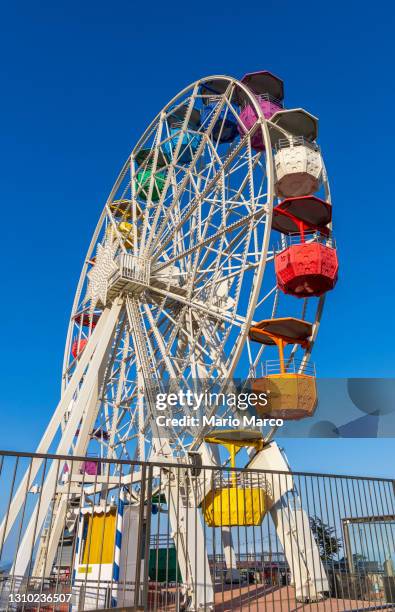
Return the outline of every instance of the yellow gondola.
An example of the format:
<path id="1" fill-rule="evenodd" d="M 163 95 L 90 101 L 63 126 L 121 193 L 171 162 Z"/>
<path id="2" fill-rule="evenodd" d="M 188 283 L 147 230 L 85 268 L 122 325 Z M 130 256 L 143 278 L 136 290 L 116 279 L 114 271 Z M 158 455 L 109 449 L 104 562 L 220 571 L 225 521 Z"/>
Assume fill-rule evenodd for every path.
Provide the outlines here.
<path id="1" fill-rule="evenodd" d="M 133 248 L 133 230 L 132 232 L 133 225 L 125 221 L 121 221 L 117 226 L 118 231 L 121 235 L 123 239 L 123 243 L 126 248 Z M 111 237 L 113 238 L 117 235 L 112 225 L 108 225 L 106 232 L 107 238 Z"/>
<path id="2" fill-rule="evenodd" d="M 124 198 L 122 199 L 114 200 L 109 206 L 109 207 L 115 218 L 129 219 L 133 218 L 132 217 L 132 200 Z M 138 203 L 136 205 L 136 216 L 139 217 L 143 211 Z"/>
<path id="3" fill-rule="evenodd" d="M 257 477 L 247 473 L 240 474 L 232 470 L 229 475 L 228 481 L 221 480 L 219 486 L 211 489 L 204 499 L 201 505 L 206 524 L 211 527 L 232 526 L 256 526 L 260 525 L 267 510 L 266 493 L 264 488 Z M 235 459 L 236 455 L 242 447 L 254 447 L 259 451 L 263 445 L 262 433 L 256 431 L 242 430 L 220 430 L 206 436 L 205 441 L 212 444 L 221 444 L 227 449 L 230 455 L 230 467 L 235 469 Z"/>

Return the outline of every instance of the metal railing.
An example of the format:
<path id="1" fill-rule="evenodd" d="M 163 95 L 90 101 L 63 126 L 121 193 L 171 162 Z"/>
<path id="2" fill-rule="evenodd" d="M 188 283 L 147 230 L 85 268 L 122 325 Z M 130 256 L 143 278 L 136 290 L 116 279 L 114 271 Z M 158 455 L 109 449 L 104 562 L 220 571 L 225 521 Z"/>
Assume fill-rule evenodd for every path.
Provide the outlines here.
<path id="1" fill-rule="evenodd" d="M 154 463 L 99 459 L 101 468 L 94 475 L 80 474 L 81 463 L 95 458 L 46 455 L 1 451 L 0 456 L 0 610 L 75 610 L 91 610 L 128 606 L 132 609 L 157 610 L 215 609 L 220 611 L 254 609 L 275 612 L 395 609 L 394 561 L 395 557 L 395 480 L 312 473 L 202 466 L 197 463 Z M 252 525 L 251 518 L 257 516 L 254 507 L 258 498 L 261 504 L 259 521 Z M 43 522 L 39 516 L 49 493 L 50 503 Z M 233 509 L 226 501 L 232 489 L 224 483 L 233 484 Z M 250 490 L 255 487 L 263 493 L 253 498 Z M 48 475 L 55 473 L 52 486 L 47 488 Z M 210 525 L 207 517 L 214 510 L 214 524 Z M 232 524 L 236 512 L 238 522 Z"/>
<path id="2" fill-rule="evenodd" d="M 283 101 L 280 100 L 276 98 L 268 93 L 256 94 L 253 91 L 252 94 L 256 99 L 258 102 L 263 101 L 269 102 L 281 108 L 283 108 Z M 241 95 L 242 99 L 241 100 L 241 107 L 242 109 L 251 104 L 248 97 L 243 95 L 243 92 Z"/>
<path id="3" fill-rule="evenodd" d="M 260 101 L 267 101 L 272 103 L 281 108 L 283 108 L 283 101 L 282 101 L 267 93 L 263 93 L 263 94 L 256 95 L 256 98 Z"/>
<path id="4" fill-rule="evenodd" d="M 280 242 L 278 242 L 274 252 L 278 253 L 291 246 L 309 243 L 318 243 L 331 248 L 336 249 L 336 241 L 331 231 L 327 236 L 319 231 L 308 230 L 304 232 L 304 239 L 303 241 L 300 232 L 291 233 L 290 235 L 283 234 Z"/>
<path id="5" fill-rule="evenodd" d="M 304 374 L 310 376 L 316 376 L 316 371 L 315 364 L 310 361 L 306 362 L 298 359 L 293 358 L 284 360 L 285 372 L 288 374 Z M 267 360 L 264 364 L 264 371 L 266 376 L 268 376 L 281 373 L 281 367 L 280 360 Z"/>
<path id="6" fill-rule="evenodd" d="M 278 151 L 285 148 L 300 146 L 304 146 L 309 148 L 315 151 L 319 152 L 320 148 L 316 142 L 307 140 L 304 136 L 291 136 L 288 138 L 282 138 L 278 139 L 275 145 L 275 150 Z"/>
<path id="7" fill-rule="evenodd" d="M 310 361 L 306 362 L 293 358 L 288 359 L 284 358 L 285 373 L 290 374 L 297 374 L 299 373 L 315 377 L 316 375 L 316 371 L 315 364 Z M 267 360 L 259 364 L 258 371 L 256 371 L 255 375 L 259 374 L 261 377 L 267 376 L 281 374 L 281 364 L 280 360 Z"/>
<path id="8" fill-rule="evenodd" d="M 124 253 L 119 256 L 119 263 L 121 275 L 126 278 L 148 284 L 150 275 L 150 262 L 145 258 Z"/>
<path id="9" fill-rule="evenodd" d="M 149 284 L 150 272 L 150 263 L 147 259 L 127 253 L 123 253 L 117 257 L 117 263 L 119 267 L 109 278 L 108 284 L 111 285 L 120 277 L 127 280 L 134 281 L 145 284 Z"/>

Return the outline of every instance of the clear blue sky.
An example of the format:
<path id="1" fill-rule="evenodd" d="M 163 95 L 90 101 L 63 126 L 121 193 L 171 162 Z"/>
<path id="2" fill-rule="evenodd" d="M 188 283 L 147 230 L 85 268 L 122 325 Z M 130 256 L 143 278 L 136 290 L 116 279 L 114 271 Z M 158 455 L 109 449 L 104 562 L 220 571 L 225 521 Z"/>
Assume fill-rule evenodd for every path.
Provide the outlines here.
<path id="1" fill-rule="evenodd" d="M 335 292 L 329 296 L 314 359 L 322 376 L 393 376 L 394 231 L 393 170 L 394 125 L 393 52 L 394 10 L 389 2 L 364 3 L 350 2 L 221 2 L 196 2 L 69 1 L 65 2 L 11 2 L 2 4 L 0 50 L 3 60 L 2 93 L 0 97 L 2 146 L 0 168 L 2 189 L 1 326 L 2 350 L 0 354 L 2 426 L 0 430 L 0 448 L 34 450 L 58 397 L 62 354 L 70 308 L 82 261 L 100 210 L 120 167 L 141 132 L 159 110 L 176 92 L 198 77 L 218 73 L 241 76 L 249 70 L 268 69 L 285 79 L 286 107 L 303 106 L 320 117 L 320 140 L 331 180 L 334 206 L 334 222 L 341 263 L 340 279 Z M 283 442 L 294 468 L 392 475 L 390 464 L 394 454 L 394 441 L 295 441 Z"/>

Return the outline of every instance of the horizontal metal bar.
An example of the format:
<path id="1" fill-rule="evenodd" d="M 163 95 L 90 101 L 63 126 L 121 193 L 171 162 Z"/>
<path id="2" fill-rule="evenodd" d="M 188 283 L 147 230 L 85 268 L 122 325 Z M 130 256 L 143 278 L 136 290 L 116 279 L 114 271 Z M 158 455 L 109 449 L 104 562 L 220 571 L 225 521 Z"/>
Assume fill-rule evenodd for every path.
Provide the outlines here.
<path id="1" fill-rule="evenodd" d="M 0 450 L 0 456 L 7 456 L 36 459 L 55 459 L 71 461 L 88 461 L 110 464 L 134 466 L 148 466 L 152 462 L 133 461 L 121 459 L 94 458 L 94 457 L 49 454 L 39 453 L 31 453 L 18 451 Z M 328 472 L 313 472 L 272 470 L 268 469 L 254 469 L 255 473 L 283 474 L 295 476 L 312 476 L 327 478 L 359 480 L 381 482 L 387 482 L 395 485 L 395 479 L 381 477 L 341 474 L 336 474 Z M 153 464 L 160 467 L 184 469 L 188 464 L 177 464 L 169 462 Z M 226 470 L 241 472 L 249 472 L 248 468 L 233 468 L 227 467 Z M 202 465 L 202 469 L 214 471 L 220 469 L 216 466 Z"/>

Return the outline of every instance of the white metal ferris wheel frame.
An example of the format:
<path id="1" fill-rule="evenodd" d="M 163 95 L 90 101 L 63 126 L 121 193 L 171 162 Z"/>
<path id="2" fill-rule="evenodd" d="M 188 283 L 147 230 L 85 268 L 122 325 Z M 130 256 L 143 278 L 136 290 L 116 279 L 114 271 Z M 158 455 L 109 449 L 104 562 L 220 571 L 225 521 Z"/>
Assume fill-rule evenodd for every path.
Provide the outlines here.
<path id="1" fill-rule="evenodd" d="M 112 216 L 110 207 L 119 186 L 128 170 L 134 153 L 138 152 L 150 130 L 154 127 L 164 112 L 189 92 L 193 91 L 195 96 L 201 85 L 212 80 L 223 80 L 229 87 L 241 89 L 256 112 L 258 119 L 254 129 L 261 129 L 265 143 L 266 175 L 267 189 L 265 211 L 265 229 L 263 242 L 260 246 L 260 259 L 248 303 L 248 310 L 240 327 L 239 337 L 232 353 L 232 359 L 225 372 L 225 378 L 232 378 L 246 342 L 249 343 L 247 336 L 258 300 L 266 265 L 273 256 L 268 258 L 268 254 L 271 231 L 271 224 L 274 196 L 274 172 L 272 152 L 268 124 L 287 138 L 287 132 L 281 128 L 272 124 L 266 120 L 258 103 L 247 87 L 235 79 L 216 75 L 198 81 L 190 85 L 174 97 L 152 122 L 142 136 L 122 169 L 106 203 L 92 238 L 81 274 L 73 305 L 66 343 L 64 359 L 64 373 L 67 368 L 73 334 L 73 322 L 87 273 L 90 259 L 98 239 L 103 222 L 108 217 L 117 233 L 116 225 Z M 309 358 L 312 347 L 317 334 L 324 301 L 324 296 L 319 300 L 315 317 L 312 340 L 309 349 L 305 351 L 301 366 L 302 370 Z M 324 170 L 324 185 L 327 199 L 330 199 L 329 188 Z M 274 316 L 278 298 L 278 288 L 275 292 L 275 301 L 271 316 Z M 261 357 L 263 346 L 255 359 L 255 365 Z M 120 240 L 122 249 L 126 253 L 125 247 Z M 291 355 L 297 350 L 296 344 Z M 248 141 L 249 134 L 243 138 Z M 269 434 L 269 438 L 273 435 L 274 430 Z M 63 388 L 66 383 L 63 377 Z M 204 311 L 200 303 L 199 308 Z M 252 167 L 248 171 L 253 172 Z"/>

